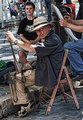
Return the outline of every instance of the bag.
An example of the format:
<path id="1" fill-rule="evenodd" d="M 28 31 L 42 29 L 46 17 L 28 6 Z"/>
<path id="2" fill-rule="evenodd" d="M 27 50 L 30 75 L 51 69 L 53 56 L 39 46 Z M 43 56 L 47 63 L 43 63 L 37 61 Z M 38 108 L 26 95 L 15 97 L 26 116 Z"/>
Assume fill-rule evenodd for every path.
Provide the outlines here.
<path id="1" fill-rule="evenodd" d="M 1 71 L 7 68 L 7 63 L 6 65 L 5 61 L 1 60 L 0 63 L 0 71 Z"/>
<path id="2" fill-rule="evenodd" d="M 9 83 L 10 72 L 14 71 L 14 65 L 12 61 L 5 63 L 4 61 L 0 61 L 0 84 L 8 85 Z"/>

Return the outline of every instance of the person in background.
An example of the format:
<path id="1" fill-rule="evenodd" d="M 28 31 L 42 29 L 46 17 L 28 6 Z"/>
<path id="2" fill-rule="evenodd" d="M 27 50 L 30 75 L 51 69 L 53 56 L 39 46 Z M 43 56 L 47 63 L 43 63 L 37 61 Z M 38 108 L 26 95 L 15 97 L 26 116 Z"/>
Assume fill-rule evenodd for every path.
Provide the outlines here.
<path id="1" fill-rule="evenodd" d="M 79 9 L 77 15 L 76 20 L 79 20 L 83 19 L 83 0 L 78 0 L 79 4 Z M 78 39 L 82 38 L 82 33 L 76 32 L 75 32 L 75 34 Z"/>
<path id="2" fill-rule="evenodd" d="M 48 21 L 49 23 L 52 19 L 51 18 L 51 0 L 44 0 L 45 2 L 45 8 L 48 15 Z"/>
<path id="3" fill-rule="evenodd" d="M 16 43 L 16 45 L 26 50 L 27 51 L 32 52 L 36 52 L 37 56 L 36 67 L 35 73 L 34 80 L 35 85 L 39 86 L 48 87 L 54 87 L 57 83 L 58 76 L 61 66 L 63 58 L 64 52 L 64 51 L 61 40 L 60 40 L 59 36 L 57 36 L 54 32 L 52 28 L 52 23 L 48 22 L 46 18 L 42 16 L 35 19 L 34 20 L 34 27 L 33 31 L 37 31 L 36 32 L 38 36 L 41 40 L 43 42 L 38 43 L 34 45 L 28 44 L 30 43 L 25 43 L 22 41 L 16 39 L 10 31 L 9 30 L 6 34 L 7 39 L 11 42 Z M 16 86 L 18 94 L 16 95 L 19 95 L 18 100 L 18 102 L 19 100 L 22 107 L 25 111 L 27 114 L 27 110 L 30 108 L 31 104 L 27 105 L 27 104 L 30 100 L 29 96 L 26 96 L 28 95 L 23 93 L 26 93 L 24 84 L 22 80 L 23 79 L 18 80 L 20 81 L 16 80 L 16 84 L 18 82 L 17 86 Z M 22 113 L 20 110 L 20 115 L 21 117 L 24 111 L 22 109 Z M 23 107 L 24 100 L 27 107 Z M 29 78 L 28 80 L 29 83 Z M 29 75 L 27 76 L 29 77 Z M 17 75 L 18 77 L 18 74 Z"/>
<path id="4" fill-rule="evenodd" d="M 36 18 L 33 14 L 35 10 L 35 6 L 33 2 L 27 2 L 25 6 L 25 11 L 27 15 L 27 17 L 22 20 L 19 25 L 18 32 L 17 33 L 19 34 L 22 41 L 27 44 L 27 43 L 30 44 L 34 44 L 39 41 L 39 37 L 37 36 L 36 32 L 32 32 L 33 26 L 33 20 Z M 27 67 L 27 63 L 28 65 L 27 60 L 28 51 L 26 51 L 21 48 L 18 50 L 18 52 L 19 58 L 21 63 L 23 67 Z"/>
<path id="5" fill-rule="evenodd" d="M 83 74 L 83 59 L 81 55 L 82 52 L 83 54 L 83 38 L 82 38 L 78 40 L 74 40 L 74 42 L 69 42 L 64 44 L 64 49 L 68 49 L 69 50 L 68 57 L 70 63 L 72 67 L 74 72 L 74 76 L 79 75 L 80 75 L 80 78 Z M 65 16 L 66 20 L 67 18 L 67 21 L 64 20 L 60 20 L 59 22 L 62 27 L 67 27 L 75 31 L 83 33 L 83 19 L 81 20 L 74 20 L 70 19 L 70 17 L 69 16 Z M 78 88 L 82 86 L 83 88 L 83 79 L 80 83 L 79 81 L 79 85 L 77 86 Z M 69 21 L 70 22 L 66 22 L 68 21 Z"/>
<path id="6" fill-rule="evenodd" d="M 79 4 L 79 10 L 77 14 L 77 18 L 76 19 L 78 20 L 83 19 L 83 0 L 78 0 Z"/>

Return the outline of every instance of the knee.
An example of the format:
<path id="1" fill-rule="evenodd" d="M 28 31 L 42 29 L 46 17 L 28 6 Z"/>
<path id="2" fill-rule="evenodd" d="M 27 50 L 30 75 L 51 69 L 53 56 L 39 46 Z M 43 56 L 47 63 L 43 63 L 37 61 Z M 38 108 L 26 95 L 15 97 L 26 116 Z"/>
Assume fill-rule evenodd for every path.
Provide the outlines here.
<path id="1" fill-rule="evenodd" d="M 64 50 L 68 49 L 68 46 L 67 48 L 68 44 L 69 43 L 65 43 L 64 46 Z"/>
<path id="2" fill-rule="evenodd" d="M 70 42 L 66 43 L 64 45 L 64 50 L 69 49 L 69 51 L 72 47 L 72 43 Z"/>

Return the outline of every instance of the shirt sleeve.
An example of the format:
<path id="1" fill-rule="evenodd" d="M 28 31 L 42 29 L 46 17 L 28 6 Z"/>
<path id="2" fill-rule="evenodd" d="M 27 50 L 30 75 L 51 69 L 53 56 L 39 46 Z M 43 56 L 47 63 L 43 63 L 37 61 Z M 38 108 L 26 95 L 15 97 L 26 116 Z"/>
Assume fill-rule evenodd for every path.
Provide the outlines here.
<path id="1" fill-rule="evenodd" d="M 38 57 L 43 57 L 47 56 L 51 54 L 57 49 L 58 45 L 57 43 L 56 45 L 54 44 L 47 45 L 43 44 L 43 46 L 39 46 L 35 47 L 36 52 Z"/>

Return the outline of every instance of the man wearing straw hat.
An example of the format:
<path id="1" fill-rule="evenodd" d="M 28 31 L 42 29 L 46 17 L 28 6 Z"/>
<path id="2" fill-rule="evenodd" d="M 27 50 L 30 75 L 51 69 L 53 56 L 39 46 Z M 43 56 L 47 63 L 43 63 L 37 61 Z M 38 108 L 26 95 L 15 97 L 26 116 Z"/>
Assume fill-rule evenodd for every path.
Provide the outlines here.
<path id="1" fill-rule="evenodd" d="M 45 17 L 41 16 L 42 17 L 39 17 L 35 19 L 34 20 L 34 27 L 33 31 L 37 31 L 36 32 L 38 36 L 41 40 L 41 42 L 34 45 L 29 44 L 25 44 L 25 43 L 21 41 L 16 39 L 10 31 L 9 30 L 6 34 L 7 38 L 10 42 L 14 43 L 18 46 L 26 50 L 27 51 L 32 52 L 36 52 L 37 56 L 36 67 L 34 81 L 36 82 L 34 82 L 37 86 L 54 87 L 57 83 L 57 79 L 61 65 L 63 57 L 64 52 L 61 40 L 60 39 L 54 32 L 52 28 L 53 23 L 48 23 L 48 22 Z M 26 98 L 25 96 L 26 103 L 24 104 L 26 104 L 30 101 L 27 101 L 27 99 L 29 100 L 28 95 Z M 22 90 L 24 93 L 24 91 L 23 87 L 21 90 L 19 87 L 19 91 L 20 89 L 22 94 Z M 21 100 L 20 105 L 21 103 L 21 102 L 24 103 Z M 20 97 L 22 97 L 21 95 Z M 18 99 L 19 101 L 19 98 Z"/>

